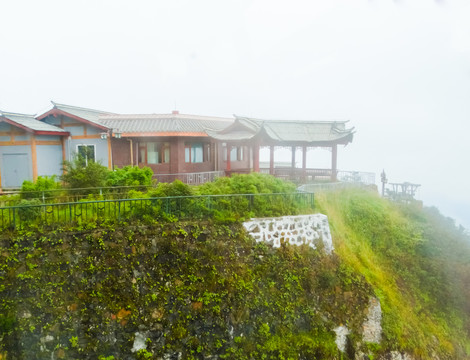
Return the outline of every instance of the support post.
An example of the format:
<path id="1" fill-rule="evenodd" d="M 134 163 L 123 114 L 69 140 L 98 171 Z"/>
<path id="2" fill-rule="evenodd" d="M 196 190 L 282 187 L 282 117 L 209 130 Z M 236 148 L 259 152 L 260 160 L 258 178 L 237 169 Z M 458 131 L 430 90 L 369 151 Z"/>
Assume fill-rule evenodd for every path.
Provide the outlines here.
<path id="1" fill-rule="evenodd" d="M 67 161 L 66 156 L 66 140 L 64 136 L 62 136 L 61 139 L 62 156 L 62 161 L 63 163 L 66 159 Z"/>
<path id="2" fill-rule="evenodd" d="M 296 180 L 295 171 L 296 171 L 295 166 L 295 156 L 296 148 L 297 147 L 293 146 L 291 148 L 291 174 L 290 178 L 291 181 L 295 181 Z"/>
<path id="3" fill-rule="evenodd" d="M 254 172 L 258 172 L 260 171 L 259 160 L 259 144 L 255 144 L 253 147 L 253 170 Z"/>
<path id="4" fill-rule="evenodd" d="M 305 183 L 306 183 L 307 174 L 306 173 L 307 154 L 307 148 L 308 147 L 304 146 L 302 148 L 302 182 Z"/>
<path id="5" fill-rule="evenodd" d="M 226 171 L 230 176 L 231 168 L 231 146 L 228 144 L 227 143 L 226 150 L 227 148 L 226 161 Z"/>
<path id="6" fill-rule="evenodd" d="M 270 174 L 273 175 L 274 175 L 274 146 L 270 146 Z"/>
<path id="7" fill-rule="evenodd" d="M 335 145 L 332 145 L 332 166 L 331 181 L 334 182 L 337 180 L 337 144 L 333 144 Z"/>
<path id="8" fill-rule="evenodd" d="M 113 170 L 113 164 L 112 153 L 111 136 L 111 131 L 108 131 L 107 139 L 108 155 L 108 169 Z"/>

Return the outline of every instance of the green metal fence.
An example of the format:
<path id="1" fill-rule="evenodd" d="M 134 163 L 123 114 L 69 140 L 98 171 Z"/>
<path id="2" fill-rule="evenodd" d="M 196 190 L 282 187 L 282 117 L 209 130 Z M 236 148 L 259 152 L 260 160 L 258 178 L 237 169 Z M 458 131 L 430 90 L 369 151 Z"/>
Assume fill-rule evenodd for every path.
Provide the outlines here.
<path id="1" fill-rule="evenodd" d="M 302 193 L 247 194 L 213 195 L 145 198 L 133 199 L 121 199 L 103 200 L 17 206 L 0 207 L 0 229 L 13 228 L 23 225 L 34 224 L 49 225 L 69 223 L 82 224 L 99 220 L 118 220 L 149 217 L 156 219 L 167 219 L 171 217 L 179 219 L 193 219 L 233 217 L 231 218 L 255 216 L 259 217 L 270 216 L 291 215 L 301 210 L 314 207 L 314 193 Z"/>

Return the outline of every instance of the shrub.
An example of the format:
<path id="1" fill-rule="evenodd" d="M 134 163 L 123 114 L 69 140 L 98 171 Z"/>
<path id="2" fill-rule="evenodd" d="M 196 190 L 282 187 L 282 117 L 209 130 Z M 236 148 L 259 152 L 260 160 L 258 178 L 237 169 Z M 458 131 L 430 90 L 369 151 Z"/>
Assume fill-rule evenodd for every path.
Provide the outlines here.
<path id="1" fill-rule="evenodd" d="M 206 183 L 200 186 L 198 189 L 198 194 L 246 194 L 269 193 L 288 193 L 295 192 L 296 188 L 295 184 L 280 179 L 270 175 L 257 173 L 252 173 L 250 174 L 234 174 L 231 178 L 225 177 L 217 178 L 214 182 Z"/>
<path id="2" fill-rule="evenodd" d="M 104 166 L 97 162 L 89 160 L 85 162 L 85 158 L 78 153 L 72 161 L 64 161 L 63 166 L 64 173 L 61 177 L 61 179 L 64 183 L 66 187 L 75 189 L 80 188 L 97 188 L 106 186 L 106 182 L 110 171 Z M 87 189 L 86 193 L 92 192 Z"/>
<path id="3" fill-rule="evenodd" d="M 61 183 L 57 182 L 57 178 L 54 174 L 53 176 L 39 176 L 35 182 L 33 182 L 26 180 L 23 182 L 21 190 L 20 195 L 22 199 L 27 199 L 38 198 L 44 196 L 49 198 L 54 196 L 54 192 L 48 191 L 51 190 L 61 189 Z"/>
<path id="4" fill-rule="evenodd" d="M 41 205 L 41 201 L 38 199 L 32 199 L 30 200 L 22 199 L 19 203 L 20 208 L 18 208 L 18 214 L 19 218 L 23 221 L 27 221 L 32 222 L 37 219 L 40 215 L 42 210 L 40 206 L 37 205 Z"/>
<path id="5" fill-rule="evenodd" d="M 181 196 L 189 196 L 193 195 L 193 190 L 189 185 L 185 184 L 179 180 L 176 180 L 171 183 L 159 183 L 157 187 L 149 192 L 149 197 L 160 197 Z"/>
<path id="6" fill-rule="evenodd" d="M 133 186 L 142 185 L 147 186 L 151 185 L 152 181 L 153 172 L 151 168 L 147 167 L 141 168 L 137 166 L 126 166 L 122 168 L 117 168 L 113 171 L 109 173 L 107 181 L 107 186 Z"/>

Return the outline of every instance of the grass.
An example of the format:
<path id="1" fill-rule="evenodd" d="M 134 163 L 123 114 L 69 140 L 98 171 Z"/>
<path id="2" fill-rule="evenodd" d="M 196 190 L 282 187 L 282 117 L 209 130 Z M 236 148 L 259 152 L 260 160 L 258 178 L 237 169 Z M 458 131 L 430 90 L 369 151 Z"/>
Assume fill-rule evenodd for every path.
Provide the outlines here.
<path id="1" fill-rule="evenodd" d="M 317 205 L 320 211 L 328 215 L 333 236 L 336 252 L 342 261 L 364 276 L 367 282 L 371 284 L 376 295 L 380 299 L 383 313 L 383 328 L 386 348 L 409 352 L 420 358 L 429 358 L 433 352 L 444 358 L 452 358 L 467 351 L 470 341 L 464 323 L 468 321 L 468 314 L 463 307 L 450 309 L 440 307 L 441 302 L 460 297 L 457 286 L 448 291 L 446 282 L 451 280 L 443 268 L 429 267 L 432 262 L 441 263 L 447 254 L 439 250 L 438 244 L 446 241 L 445 234 L 440 240 L 432 239 L 426 235 L 424 229 L 431 226 L 436 226 L 436 219 L 429 219 L 421 208 L 411 206 L 405 207 L 394 204 L 382 199 L 374 192 L 350 189 L 337 192 L 327 192 L 316 195 Z M 434 256 L 424 256 L 430 249 Z M 440 298 L 446 293 L 447 299 Z M 470 254 L 467 246 L 464 250 Z M 437 277 L 441 282 L 436 282 Z"/>

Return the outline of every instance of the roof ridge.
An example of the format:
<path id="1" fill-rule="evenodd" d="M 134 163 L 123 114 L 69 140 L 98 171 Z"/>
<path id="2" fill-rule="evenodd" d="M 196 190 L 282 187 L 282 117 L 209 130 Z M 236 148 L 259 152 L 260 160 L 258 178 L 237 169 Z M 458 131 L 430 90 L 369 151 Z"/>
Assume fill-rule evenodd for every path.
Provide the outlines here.
<path id="1" fill-rule="evenodd" d="M 51 100 L 51 102 L 54 106 L 55 108 L 57 105 L 61 106 L 71 108 L 82 110 L 96 112 L 101 113 L 112 114 L 116 114 L 111 112 L 106 111 L 89 108 L 82 107 L 71 105 L 59 103 L 55 102 Z"/>
<path id="2" fill-rule="evenodd" d="M 221 121 L 232 121 L 235 120 L 229 117 L 212 116 L 204 115 L 188 114 L 156 113 L 133 113 L 125 114 L 109 113 L 107 114 L 99 115 L 102 117 L 108 117 L 106 116 L 113 117 L 161 117 L 175 119 L 183 119 L 194 118 L 207 119 Z"/>
<path id="3" fill-rule="evenodd" d="M 324 123 L 328 124 L 335 123 L 346 123 L 350 121 L 349 119 L 347 120 L 340 120 L 336 119 L 328 120 L 313 120 L 291 119 L 264 119 L 241 116 L 234 114 L 234 117 L 237 118 L 248 120 L 255 121 L 263 123 L 268 122 L 298 122 L 309 123 L 307 122 Z"/>
<path id="4" fill-rule="evenodd" d="M 26 116 L 31 117 L 35 119 L 35 115 L 33 114 L 27 114 L 21 113 L 9 112 L 1 111 L 0 109 L 0 114 L 3 115 L 7 114 L 8 115 L 13 115 Z"/>

